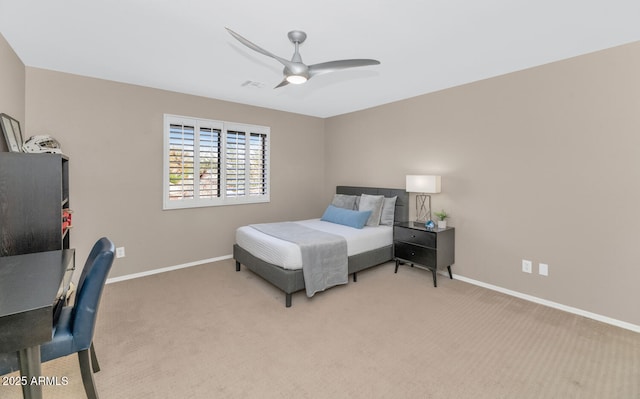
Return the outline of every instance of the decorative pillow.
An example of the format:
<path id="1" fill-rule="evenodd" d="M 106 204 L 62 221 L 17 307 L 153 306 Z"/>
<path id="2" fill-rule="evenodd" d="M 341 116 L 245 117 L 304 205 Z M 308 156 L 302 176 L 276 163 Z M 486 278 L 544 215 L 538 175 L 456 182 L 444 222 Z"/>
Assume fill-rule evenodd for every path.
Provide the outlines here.
<path id="1" fill-rule="evenodd" d="M 355 204 L 357 196 L 353 195 L 335 194 L 331 203 L 331 205 L 341 208 L 352 210 L 357 210 Z"/>
<path id="2" fill-rule="evenodd" d="M 395 204 L 398 196 L 396 196 L 389 198 L 385 197 L 384 199 L 381 216 L 380 225 L 387 225 L 391 226 L 394 224 Z"/>
<path id="3" fill-rule="evenodd" d="M 340 208 L 332 205 L 329 205 L 320 220 L 343 225 L 359 229 L 362 229 L 365 225 L 371 214 L 371 211 L 357 211 Z"/>
<path id="4" fill-rule="evenodd" d="M 378 226 L 380 223 L 380 221 L 384 199 L 384 195 L 372 195 L 362 194 L 361 196 L 358 211 L 371 211 L 371 214 L 368 219 L 366 225 L 369 226 Z"/>

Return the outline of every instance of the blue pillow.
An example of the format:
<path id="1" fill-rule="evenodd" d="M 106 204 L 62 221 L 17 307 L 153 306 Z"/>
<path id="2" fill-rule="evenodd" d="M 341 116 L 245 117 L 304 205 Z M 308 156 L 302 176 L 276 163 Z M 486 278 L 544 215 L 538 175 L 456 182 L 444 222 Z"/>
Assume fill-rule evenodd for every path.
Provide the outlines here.
<path id="1" fill-rule="evenodd" d="M 329 204 L 321 219 L 321 220 L 360 229 L 362 229 L 365 225 L 372 212 L 370 211 L 357 211 L 340 208 Z"/>

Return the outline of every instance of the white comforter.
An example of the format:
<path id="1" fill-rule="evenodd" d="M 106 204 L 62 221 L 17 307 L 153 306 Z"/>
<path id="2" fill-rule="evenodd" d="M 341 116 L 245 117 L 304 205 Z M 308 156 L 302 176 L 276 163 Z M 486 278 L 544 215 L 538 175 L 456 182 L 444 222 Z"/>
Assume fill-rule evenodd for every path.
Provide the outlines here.
<path id="1" fill-rule="evenodd" d="M 248 226 L 244 226 L 237 229 L 236 234 L 236 243 L 253 255 L 269 263 L 293 270 L 302 268 L 302 259 L 300 249 L 296 244 L 264 234 Z M 342 236 L 347 240 L 347 255 L 351 256 L 393 244 L 393 228 L 389 226 L 380 226 L 374 227 L 366 226 L 362 229 L 357 229 L 350 227 L 323 221 L 318 218 L 295 222 L 310 228 Z"/>

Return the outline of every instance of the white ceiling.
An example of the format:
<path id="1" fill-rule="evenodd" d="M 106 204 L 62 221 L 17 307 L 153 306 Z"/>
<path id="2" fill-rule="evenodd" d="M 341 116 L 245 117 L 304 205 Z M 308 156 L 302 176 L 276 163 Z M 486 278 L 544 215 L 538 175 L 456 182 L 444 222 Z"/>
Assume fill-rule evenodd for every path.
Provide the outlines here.
<path id="1" fill-rule="evenodd" d="M 322 1 L 258 0 L 0 0 L 0 31 L 25 65 L 191 94 L 320 117 L 328 117 L 371 107 L 631 42 L 640 40 L 640 0 L 326 0 Z M 225 31 L 226 26 L 262 47 L 289 60 L 294 49 L 286 33 L 297 28 L 309 35 L 300 50 L 304 62 L 310 64 L 348 58 L 373 58 L 381 61 L 381 65 L 358 68 L 317 76 L 305 84 L 273 89 L 282 79 L 282 66 L 276 61 L 244 47 Z M 245 81 L 261 82 L 264 87 L 242 86 Z"/>

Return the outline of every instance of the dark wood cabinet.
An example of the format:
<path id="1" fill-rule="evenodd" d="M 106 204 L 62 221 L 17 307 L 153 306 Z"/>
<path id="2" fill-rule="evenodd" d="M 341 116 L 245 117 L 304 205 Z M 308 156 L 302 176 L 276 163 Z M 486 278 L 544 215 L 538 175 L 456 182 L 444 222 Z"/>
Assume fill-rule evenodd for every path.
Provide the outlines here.
<path id="1" fill-rule="evenodd" d="M 0 157 L 0 256 L 10 256 L 30 253 L 65 249 L 69 249 L 69 229 L 63 227 L 63 220 L 69 207 L 69 159 L 63 154 L 34 154 L 1 152 Z"/>
<path id="2" fill-rule="evenodd" d="M 394 225 L 394 255 L 396 263 L 395 273 L 397 273 L 399 265 L 403 263 L 409 263 L 413 266 L 415 264 L 423 266 L 429 269 L 433 275 L 434 286 L 437 287 L 437 269 L 447 267 L 450 278 L 452 278 L 451 267 L 455 260 L 455 230 L 453 227 L 428 229 L 422 225 L 417 225 L 412 222 L 403 222 Z"/>

